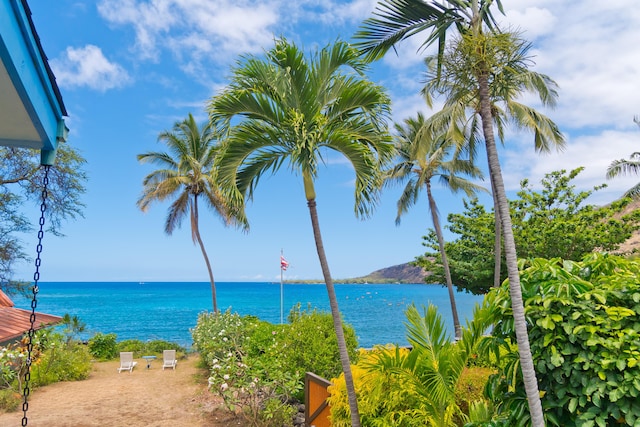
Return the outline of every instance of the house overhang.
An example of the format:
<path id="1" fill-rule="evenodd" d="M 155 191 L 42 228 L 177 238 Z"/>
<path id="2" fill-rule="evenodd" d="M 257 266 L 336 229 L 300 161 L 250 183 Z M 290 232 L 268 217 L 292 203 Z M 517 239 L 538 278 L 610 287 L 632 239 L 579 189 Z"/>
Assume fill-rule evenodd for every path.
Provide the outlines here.
<path id="1" fill-rule="evenodd" d="M 68 131 L 63 117 L 67 115 L 59 90 L 31 18 L 31 13 L 26 0 L 0 0 L 0 145 L 30 148 L 41 150 L 41 164 L 49 165 L 53 164 L 58 143 L 66 140 Z"/>

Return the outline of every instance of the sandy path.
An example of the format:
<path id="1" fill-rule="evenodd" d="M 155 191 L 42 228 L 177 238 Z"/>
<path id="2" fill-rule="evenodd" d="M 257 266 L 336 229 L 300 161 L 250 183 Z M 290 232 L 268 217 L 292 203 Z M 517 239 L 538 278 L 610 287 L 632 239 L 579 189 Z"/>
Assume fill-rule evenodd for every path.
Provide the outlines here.
<path id="1" fill-rule="evenodd" d="M 35 390 L 29 399 L 28 426 L 39 427 L 77 427 L 94 426 L 133 427 L 206 426 L 217 427 L 239 425 L 237 420 L 231 419 L 222 411 L 215 411 L 219 403 L 206 389 L 206 372 L 196 367 L 198 356 L 194 355 L 180 361 L 175 371 L 161 369 L 161 361 L 156 360 L 151 365 L 151 369 L 146 369 L 146 361 L 137 358 L 138 364 L 131 375 L 128 371 L 117 373 L 118 361 L 95 363 L 90 377 L 85 381 L 57 383 Z M 0 414 L 0 426 L 21 426 L 22 415 L 21 406 L 19 412 Z"/>

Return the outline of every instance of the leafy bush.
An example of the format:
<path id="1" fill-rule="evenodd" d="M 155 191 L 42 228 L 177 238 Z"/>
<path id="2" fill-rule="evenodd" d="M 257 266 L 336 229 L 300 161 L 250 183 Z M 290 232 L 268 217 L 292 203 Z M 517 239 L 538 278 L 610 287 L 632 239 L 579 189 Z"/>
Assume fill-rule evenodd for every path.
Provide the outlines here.
<path id="1" fill-rule="evenodd" d="M 226 312 L 217 314 L 204 312 L 200 314 L 195 328 L 191 331 L 195 349 L 199 352 L 201 357 L 210 369 L 214 363 L 213 360 L 227 357 L 227 353 L 231 350 L 235 353 L 237 351 L 244 351 L 245 346 L 245 342 L 251 328 L 250 321 L 258 322 L 253 318 L 243 317 L 228 310 Z M 241 352 L 238 356 L 242 356 Z"/>
<path id="2" fill-rule="evenodd" d="M 0 389 L 0 409 L 9 412 L 13 412 L 17 410 L 21 405 L 23 401 L 23 397 L 21 394 L 10 388 L 5 389 Z"/>
<path id="3" fill-rule="evenodd" d="M 490 376 L 496 373 L 495 369 L 491 368 L 475 367 L 468 367 L 463 370 L 455 388 L 455 399 L 459 406 L 462 412 L 468 414 L 470 411 L 470 406 L 476 402 L 484 400 L 484 390 Z"/>
<path id="4" fill-rule="evenodd" d="M 144 344 L 141 340 L 133 339 L 127 339 L 129 340 L 124 340 L 116 343 L 116 353 L 123 352 L 132 352 L 141 355 L 144 353 Z"/>
<path id="5" fill-rule="evenodd" d="M 251 426 L 269 425 L 266 421 L 283 419 L 290 421 L 294 411 L 287 404 L 292 394 L 298 391 L 298 382 L 282 369 L 277 363 L 270 346 L 273 338 L 269 339 L 267 333 L 270 327 L 253 317 L 242 317 L 228 310 L 224 313 L 204 313 L 199 316 L 198 322 L 192 333 L 194 345 L 211 370 L 209 381 L 210 388 L 221 395 L 227 408 L 232 411 L 238 411 Z M 260 331 L 252 340 L 255 330 Z"/>
<path id="6" fill-rule="evenodd" d="M 146 342 L 135 339 L 130 339 L 117 342 L 116 347 L 116 352 L 132 352 L 136 355 L 140 356 L 145 355 L 161 355 L 164 350 L 169 350 L 173 349 L 180 353 L 186 353 L 186 349 L 176 343 L 160 340 L 154 340 Z"/>
<path id="7" fill-rule="evenodd" d="M 22 379 L 26 370 L 25 359 L 26 361 L 26 352 L 18 345 L 14 344 L 9 346 L 0 348 L 0 409 L 7 411 L 13 411 L 17 409 L 21 402 L 22 384 Z"/>
<path id="8" fill-rule="evenodd" d="M 144 342 L 143 351 L 148 354 L 162 354 L 163 350 L 176 350 L 177 352 L 186 353 L 186 349 L 178 344 L 172 342 L 161 340 L 152 340 L 145 343 Z"/>
<path id="9" fill-rule="evenodd" d="M 443 321 L 435 306 L 431 306 L 421 315 L 415 306 L 407 308 L 407 336 L 413 350 L 397 347 L 377 348 L 361 357 L 359 363 L 352 367 L 362 425 L 385 427 L 456 426 L 468 420 L 467 405 L 482 397 L 478 391 L 462 393 L 458 390 L 469 382 L 465 369 L 472 355 L 477 353 L 478 345 L 484 340 L 483 333 L 486 329 L 488 308 L 475 309 L 474 320 L 463 329 L 461 341 L 455 343 L 447 336 Z M 329 388 L 332 427 L 350 427 L 350 413 L 342 374 Z M 472 384 L 481 388 L 482 378 L 477 378 Z"/>
<path id="10" fill-rule="evenodd" d="M 55 343 L 42 353 L 41 357 L 31 366 L 31 378 L 33 387 L 37 387 L 61 381 L 73 381 L 82 380 L 88 378 L 91 368 L 91 355 L 86 347 L 75 343 L 65 344 L 61 339 L 60 343 Z"/>
<path id="11" fill-rule="evenodd" d="M 209 381 L 211 389 L 221 394 L 228 408 L 232 410 L 240 409 L 241 413 L 251 425 L 282 425 L 281 419 L 289 423 L 296 409 L 288 404 L 294 399 L 302 397 L 305 372 L 310 371 L 336 375 L 341 369 L 331 315 L 314 311 L 300 311 L 299 307 L 293 310 L 289 318 L 292 324 L 274 325 L 251 316 L 242 317 L 229 311 L 217 315 L 206 313 L 200 315 L 196 326 L 192 331 L 194 346 L 212 372 Z M 346 326 L 345 333 L 350 353 L 354 354 L 357 345 L 353 328 Z"/>
<path id="12" fill-rule="evenodd" d="M 36 332 L 33 342 L 33 349 L 31 353 L 32 362 L 30 370 L 30 389 L 60 381 L 68 381 L 79 380 L 87 378 L 91 370 L 91 357 L 87 348 L 71 340 L 59 333 L 54 332 L 53 328 L 46 328 Z M 23 382 L 26 372 L 26 361 L 27 357 L 26 340 L 0 349 L 0 408 L 7 410 L 15 410 L 21 399 L 21 394 L 24 386 Z"/>
<path id="13" fill-rule="evenodd" d="M 116 341 L 117 337 L 115 333 L 104 334 L 102 333 L 98 333 L 88 340 L 89 353 L 98 360 L 110 360 L 116 358 L 118 355 Z"/>
<path id="14" fill-rule="evenodd" d="M 332 314 L 325 312 L 321 312 L 314 309 L 300 310 L 299 303 L 291 312 L 288 318 L 290 323 L 283 333 L 275 335 L 275 349 L 279 355 L 282 366 L 286 366 L 291 372 L 297 372 L 298 377 L 303 381 L 305 372 L 310 371 L 324 378 L 335 378 L 342 372 L 336 334 L 335 333 Z M 351 363 L 356 363 L 358 355 L 357 348 L 357 340 L 355 330 L 348 324 L 343 326 L 345 339 Z"/>
<path id="15" fill-rule="evenodd" d="M 582 262 L 536 259 L 522 264 L 521 278 L 530 342 L 546 417 L 549 425 L 572 425 L 584 427 L 618 425 L 640 426 L 640 285 L 640 262 L 603 254 L 592 254 L 585 257 Z M 516 357 L 511 353 L 503 372 L 494 378 L 489 390 L 500 412 L 512 414 L 511 425 L 523 425 L 529 417 L 523 393 L 522 379 Z M 486 296 L 490 305 L 495 308 L 495 328 L 493 334 L 497 344 L 511 348 L 516 339 L 507 284 Z"/>
<path id="16" fill-rule="evenodd" d="M 424 421 L 411 415 L 412 407 L 418 407 L 414 397 L 409 397 L 415 393 L 415 388 L 405 382 L 403 378 L 389 371 L 371 369 L 378 361 L 384 358 L 404 358 L 409 354 L 409 349 L 396 347 L 377 347 L 369 351 L 361 350 L 357 364 L 352 365 L 352 372 L 362 425 L 373 426 L 400 426 L 405 427 L 416 426 L 425 426 Z M 332 385 L 328 387 L 331 425 L 335 427 L 351 427 L 350 411 L 344 377 L 342 373 L 338 378 L 331 379 Z M 398 415 L 404 411 L 406 415 Z"/>

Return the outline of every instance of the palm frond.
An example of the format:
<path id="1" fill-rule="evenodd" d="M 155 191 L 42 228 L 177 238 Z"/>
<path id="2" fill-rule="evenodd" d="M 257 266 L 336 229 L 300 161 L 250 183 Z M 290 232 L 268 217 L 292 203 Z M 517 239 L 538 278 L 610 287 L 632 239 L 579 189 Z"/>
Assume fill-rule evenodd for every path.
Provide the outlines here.
<path id="1" fill-rule="evenodd" d="M 532 108 L 518 102 L 512 101 L 507 105 L 514 124 L 520 128 L 529 130 L 533 132 L 535 137 L 535 149 L 539 152 L 550 152 L 552 148 L 561 151 L 565 146 L 565 139 L 557 125 L 548 117 Z"/>
<path id="2" fill-rule="evenodd" d="M 366 19 L 353 37 L 357 42 L 353 45 L 363 52 L 369 60 L 378 60 L 399 42 L 409 37 L 429 30 L 434 31 L 434 27 L 443 14 L 440 8 L 420 0 L 385 0 L 378 3 L 373 13 L 374 17 Z"/>
<path id="3" fill-rule="evenodd" d="M 636 152 L 631 154 L 629 160 L 625 159 L 615 160 L 611 163 L 607 169 L 606 178 L 609 179 L 619 176 L 623 176 L 629 174 L 640 174 L 640 152 Z"/>
<path id="4" fill-rule="evenodd" d="M 165 223 L 165 234 L 171 235 L 175 229 L 180 227 L 181 223 L 185 216 L 189 214 L 190 204 L 191 203 L 190 199 L 191 195 L 187 191 L 180 193 L 180 194 L 169 207 L 169 211 Z"/>

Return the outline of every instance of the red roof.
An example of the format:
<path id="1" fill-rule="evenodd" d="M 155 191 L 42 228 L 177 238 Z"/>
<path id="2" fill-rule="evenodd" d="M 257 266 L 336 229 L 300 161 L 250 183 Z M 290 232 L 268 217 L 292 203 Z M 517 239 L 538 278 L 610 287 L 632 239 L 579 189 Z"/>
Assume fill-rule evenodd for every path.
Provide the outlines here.
<path id="1" fill-rule="evenodd" d="M 7 295 L 0 291 L 0 343 L 16 338 L 20 337 L 30 329 L 30 325 L 31 310 L 15 308 L 13 301 Z M 34 328 L 38 329 L 58 323 L 63 319 L 58 316 L 51 315 L 36 312 Z"/>

